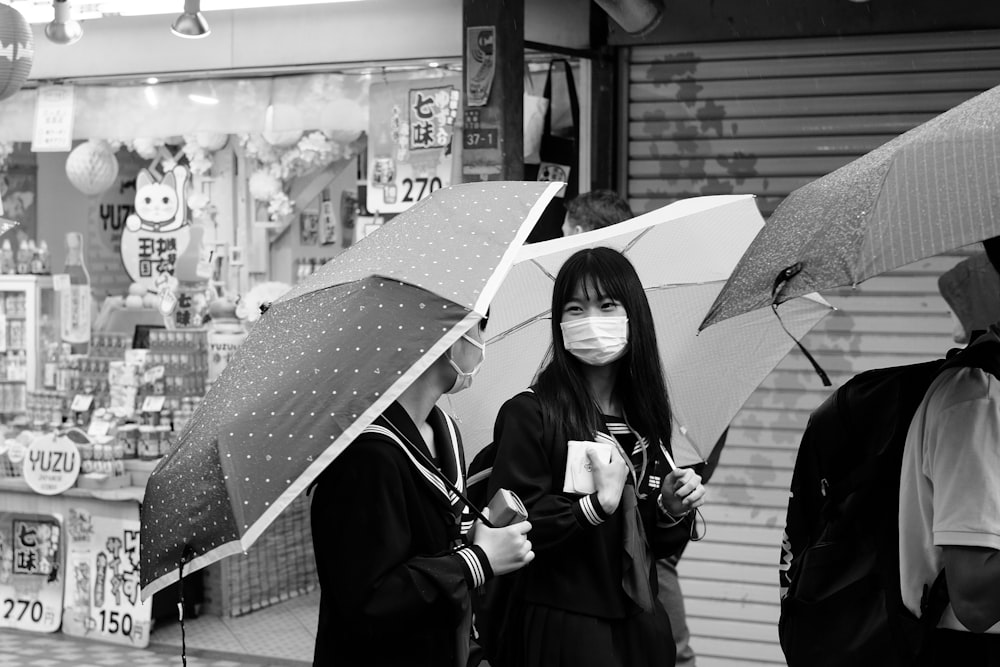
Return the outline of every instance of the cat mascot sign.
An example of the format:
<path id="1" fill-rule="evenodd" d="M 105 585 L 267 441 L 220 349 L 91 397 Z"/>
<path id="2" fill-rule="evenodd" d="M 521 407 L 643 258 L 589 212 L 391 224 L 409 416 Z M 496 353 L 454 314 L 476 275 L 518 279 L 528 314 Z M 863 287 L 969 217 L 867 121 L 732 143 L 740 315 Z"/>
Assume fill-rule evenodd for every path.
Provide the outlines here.
<path id="1" fill-rule="evenodd" d="M 186 249 L 190 241 L 190 222 L 188 218 L 187 193 L 189 182 L 189 171 L 185 166 L 176 165 L 159 180 L 145 167 L 138 174 L 136 184 L 135 212 L 127 217 L 121 240 L 121 253 L 123 264 L 132 280 L 155 292 L 173 277 L 177 259 Z"/>

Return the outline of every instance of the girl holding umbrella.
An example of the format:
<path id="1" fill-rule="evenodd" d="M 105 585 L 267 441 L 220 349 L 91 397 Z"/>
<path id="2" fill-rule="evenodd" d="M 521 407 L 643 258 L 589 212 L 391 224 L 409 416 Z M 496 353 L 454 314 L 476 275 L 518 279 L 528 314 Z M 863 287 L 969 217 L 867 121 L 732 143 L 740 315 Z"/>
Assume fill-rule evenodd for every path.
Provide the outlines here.
<path id="1" fill-rule="evenodd" d="M 311 521 L 321 595 L 314 665 L 401 667 L 465 667 L 468 661 L 471 623 L 470 594 L 493 577 L 515 571 L 533 560 L 531 542 L 526 538 L 532 524 L 525 522 L 497 529 L 478 522 L 466 536 L 462 506 L 442 482 L 442 477 L 461 488 L 466 467 L 456 424 L 435 405 L 443 394 L 466 389 L 485 360 L 482 330 L 486 323 L 485 317 L 412 383 L 316 480 L 311 507 Z"/>
<path id="2" fill-rule="evenodd" d="M 634 268 L 623 255 L 607 247 L 579 250 L 564 263 L 555 280 L 552 298 L 552 351 L 532 390 L 517 395 L 502 405 L 493 432 L 498 451 L 490 480 L 489 495 L 504 487 L 520 495 L 531 518 L 535 562 L 512 583 L 511 604 L 504 622 L 506 638 L 495 661 L 505 667 L 578 666 L 633 667 L 673 665 L 675 650 L 666 613 L 656 599 L 653 559 L 668 556 L 682 544 L 705 493 L 699 476 L 692 471 L 673 469 L 670 453 L 671 413 L 648 302 Z M 568 478 L 569 441 L 583 441 L 596 491 L 583 495 Z M 595 442 L 605 441 L 612 447 L 600 448 Z"/>

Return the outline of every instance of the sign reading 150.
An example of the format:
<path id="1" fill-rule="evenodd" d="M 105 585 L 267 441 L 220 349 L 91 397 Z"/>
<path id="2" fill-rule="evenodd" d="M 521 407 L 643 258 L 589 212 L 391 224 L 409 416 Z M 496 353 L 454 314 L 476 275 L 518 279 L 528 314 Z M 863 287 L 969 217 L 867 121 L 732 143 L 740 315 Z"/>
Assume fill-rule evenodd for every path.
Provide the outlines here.
<path id="1" fill-rule="evenodd" d="M 422 177 L 418 178 L 406 178 L 402 179 L 402 184 L 405 189 L 405 193 L 402 199 L 405 202 L 415 202 L 424 198 L 443 186 L 441 179 L 437 177 L 431 178 Z M 415 189 L 419 186 L 419 190 Z"/>
<path id="2" fill-rule="evenodd" d="M 133 630 L 133 620 L 130 614 L 116 611 L 111 611 L 101 610 L 98 614 L 100 618 L 100 631 L 112 634 L 119 633 L 127 637 L 131 635 Z"/>

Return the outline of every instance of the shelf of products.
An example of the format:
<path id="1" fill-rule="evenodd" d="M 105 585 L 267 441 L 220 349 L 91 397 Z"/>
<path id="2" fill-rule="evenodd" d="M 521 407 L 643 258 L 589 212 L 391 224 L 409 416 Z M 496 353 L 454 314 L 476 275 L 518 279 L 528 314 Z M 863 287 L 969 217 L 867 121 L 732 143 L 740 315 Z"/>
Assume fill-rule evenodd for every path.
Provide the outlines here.
<path id="1" fill-rule="evenodd" d="M 0 275 L 0 414 L 8 418 L 26 413 L 29 393 L 47 388 L 56 389 L 56 371 L 59 354 L 58 326 L 59 322 L 58 299 L 53 287 L 52 277 L 39 275 Z"/>

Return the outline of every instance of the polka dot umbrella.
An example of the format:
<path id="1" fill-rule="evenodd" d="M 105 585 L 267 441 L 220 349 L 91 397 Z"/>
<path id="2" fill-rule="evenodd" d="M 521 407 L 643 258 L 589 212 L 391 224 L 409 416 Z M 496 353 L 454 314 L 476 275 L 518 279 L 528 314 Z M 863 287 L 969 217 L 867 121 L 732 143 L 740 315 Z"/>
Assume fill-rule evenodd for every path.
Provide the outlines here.
<path id="1" fill-rule="evenodd" d="M 141 510 L 141 579 L 143 599 L 179 579 L 181 563 L 185 574 L 247 549 L 269 525 L 391 402 L 482 316 L 511 265 L 516 252 L 561 184 L 493 182 L 452 186 L 438 191 L 336 258 L 275 302 L 258 322 L 200 406 L 172 452 L 160 463 L 148 482 Z"/>

